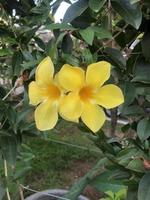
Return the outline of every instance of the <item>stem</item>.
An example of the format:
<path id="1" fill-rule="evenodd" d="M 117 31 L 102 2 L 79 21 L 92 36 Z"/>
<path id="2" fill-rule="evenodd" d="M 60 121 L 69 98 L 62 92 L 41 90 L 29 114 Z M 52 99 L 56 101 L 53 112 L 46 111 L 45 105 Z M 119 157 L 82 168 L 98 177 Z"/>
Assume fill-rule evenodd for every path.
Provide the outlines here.
<path id="1" fill-rule="evenodd" d="M 4 171 L 6 182 L 8 179 L 8 173 L 7 162 L 4 158 Z M 6 191 L 7 197 L 8 200 L 11 200 L 9 191 L 8 187 L 6 187 Z"/>
<path id="2" fill-rule="evenodd" d="M 20 198 L 22 200 L 24 200 L 23 189 L 24 188 L 20 185 L 19 184 L 19 188 Z"/>
<path id="3" fill-rule="evenodd" d="M 3 98 L 2 100 L 4 101 L 13 91 L 16 87 L 16 84 Z"/>

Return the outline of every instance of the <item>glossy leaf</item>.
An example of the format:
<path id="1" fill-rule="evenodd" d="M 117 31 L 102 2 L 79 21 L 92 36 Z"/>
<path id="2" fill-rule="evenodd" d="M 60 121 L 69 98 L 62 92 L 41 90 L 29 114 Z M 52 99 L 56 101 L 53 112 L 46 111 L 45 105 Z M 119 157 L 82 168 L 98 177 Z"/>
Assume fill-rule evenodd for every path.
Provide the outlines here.
<path id="1" fill-rule="evenodd" d="M 96 0 L 89 0 L 89 6 L 93 11 L 98 12 L 103 6 L 107 0 L 100 0 L 102 1 Z"/>
<path id="2" fill-rule="evenodd" d="M 118 12 L 127 23 L 130 24 L 137 29 L 138 29 L 141 23 L 142 19 L 142 14 L 140 8 L 141 7 L 137 4 L 131 4 L 130 0 L 111 0 L 112 5 L 115 11 Z"/>
<path id="3" fill-rule="evenodd" d="M 86 0 L 78 0 L 78 1 L 72 4 L 67 10 L 64 16 L 63 21 L 63 22 L 68 23 L 72 21 L 77 17 L 79 16 L 87 9 L 88 5 L 88 1 Z"/>
<path id="4" fill-rule="evenodd" d="M 140 106 L 136 105 L 133 105 L 129 106 L 125 106 L 121 108 L 120 109 L 122 115 L 127 116 L 139 116 L 140 114 L 140 116 L 143 115 L 144 115 L 144 111 Z"/>
<path id="5" fill-rule="evenodd" d="M 134 82 L 150 83 L 150 77 L 149 73 L 150 75 L 150 70 L 149 63 L 144 61 L 145 60 L 139 60 L 136 64 L 134 74 L 134 76 L 132 80 Z"/>
<path id="6" fill-rule="evenodd" d="M 89 28 L 82 30 L 79 31 L 79 33 L 80 33 L 82 37 L 85 41 L 86 42 L 90 45 L 92 45 L 94 38 L 94 32 L 92 28 L 93 27 L 89 27 Z"/>
<path id="7" fill-rule="evenodd" d="M 144 175 L 140 181 L 138 191 L 138 200 L 149 200 L 150 194 L 150 173 L 148 173 Z"/>
<path id="8" fill-rule="evenodd" d="M 150 33 L 146 33 L 143 38 L 141 43 L 142 45 L 142 51 L 144 56 L 146 60 L 150 60 Z"/>
<path id="9" fill-rule="evenodd" d="M 14 74 L 15 75 L 19 76 L 21 71 L 21 65 L 23 61 L 23 56 L 21 52 L 19 51 L 15 51 L 17 52 L 14 52 L 12 59 L 12 66 Z"/>
<path id="10" fill-rule="evenodd" d="M 104 172 L 100 175 L 95 178 L 91 183 L 91 185 L 95 187 L 98 191 L 103 192 L 109 191 L 111 187 L 111 191 L 113 192 L 117 192 L 119 190 L 126 188 L 126 186 L 125 186 L 119 181 L 111 180 L 111 174 L 113 174 L 113 172 L 109 171 L 105 172 Z"/>
<path id="11" fill-rule="evenodd" d="M 150 137 L 150 120 L 146 119 L 142 119 L 138 124 L 137 128 L 137 132 L 138 136 L 140 139 L 141 140 L 143 140 L 141 141 L 145 140 Z"/>
<path id="12" fill-rule="evenodd" d="M 17 155 L 17 142 L 15 137 L 11 136 L 2 136 L 0 139 L 0 144 L 2 151 L 2 153 L 4 157 L 11 166 L 14 167 L 16 163 Z"/>
<path id="13" fill-rule="evenodd" d="M 67 54 L 67 53 L 70 54 L 71 54 L 73 47 L 73 42 L 71 37 L 70 34 L 66 34 L 63 38 L 61 46 L 63 52 Z"/>
<path id="14" fill-rule="evenodd" d="M 93 31 L 94 29 L 95 35 L 99 40 L 104 39 L 112 39 L 112 35 L 110 31 L 102 27 L 94 26 L 92 27 Z"/>
<path id="15" fill-rule="evenodd" d="M 136 89 L 132 83 L 128 82 L 124 82 L 121 84 L 121 88 L 123 92 L 125 101 L 124 100 L 124 105 L 130 105 L 134 100 L 136 96 Z"/>
<path id="16" fill-rule="evenodd" d="M 105 53 L 107 53 L 110 58 L 111 58 L 114 63 L 115 61 L 116 66 L 118 66 L 122 68 L 124 68 L 126 65 L 126 61 L 122 54 L 118 49 L 110 48 L 106 47 L 108 48 L 105 48 Z"/>
<path id="17" fill-rule="evenodd" d="M 77 29 L 72 26 L 66 23 L 54 23 L 46 25 L 46 29 L 55 30 L 55 29 L 68 30 L 75 30 Z"/>

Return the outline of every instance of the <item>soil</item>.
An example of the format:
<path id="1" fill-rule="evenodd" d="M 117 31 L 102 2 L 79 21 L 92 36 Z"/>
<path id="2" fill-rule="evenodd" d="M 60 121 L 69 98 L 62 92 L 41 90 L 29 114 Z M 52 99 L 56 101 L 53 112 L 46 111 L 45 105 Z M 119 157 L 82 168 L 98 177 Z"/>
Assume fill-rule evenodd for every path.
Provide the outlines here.
<path id="1" fill-rule="evenodd" d="M 79 178 L 84 176 L 94 165 L 93 163 L 86 162 L 81 160 L 77 160 L 79 161 L 74 162 L 73 167 L 72 166 L 71 170 L 72 171 L 68 170 L 67 169 L 65 173 L 68 178 L 68 183 L 71 183 L 69 184 L 68 186 L 67 184 L 65 189 L 69 189 L 71 185 L 72 184 L 79 179 Z M 90 199 L 91 200 L 99 200 L 101 196 L 102 195 L 93 188 L 94 187 L 88 186 L 87 186 L 83 192 L 83 196 L 84 195 Z"/>

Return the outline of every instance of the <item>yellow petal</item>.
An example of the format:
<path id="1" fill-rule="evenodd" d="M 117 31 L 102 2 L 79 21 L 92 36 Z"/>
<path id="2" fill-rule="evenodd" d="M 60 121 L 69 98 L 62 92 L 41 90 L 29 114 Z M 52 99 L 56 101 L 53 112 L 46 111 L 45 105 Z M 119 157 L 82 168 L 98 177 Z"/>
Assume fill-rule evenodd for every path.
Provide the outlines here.
<path id="1" fill-rule="evenodd" d="M 67 64 L 63 65 L 63 66 L 59 72 L 59 82 L 65 90 L 70 91 L 74 91 L 78 90 L 82 87 L 84 83 L 85 75 L 84 70 L 78 67 L 73 67 Z"/>
<path id="2" fill-rule="evenodd" d="M 36 108 L 35 113 L 35 120 L 37 128 L 42 131 L 48 130 L 54 128 L 54 127 L 56 124 L 58 119 L 58 115 L 57 108 L 56 104 L 55 104 L 50 101 L 47 101 L 42 103 Z"/>
<path id="3" fill-rule="evenodd" d="M 101 108 L 97 105 L 91 104 L 89 103 L 84 105 L 83 112 L 81 116 L 82 121 L 86 124 L 86 126 L 94 132 L 96 132 L 101 128 L 104 123 L 106 119 L 105 113 L 104 112 L 102 108 Z"/>
<path id="4" fill-rule="evenodd" d="M 109 79 L 110 75 L 110 71 L 111 67 L 110 63 L 109 63 L 105 61 L 99 61 L 101 62 L 94 63 L 88 66 L 86 74 L 86 81 L 87 85 L 89 85 L 95 87 L 99 87 L 103 85 L 105 81 L 107 81 Z"/>
<path id="5" fill-rule="evenodd" d="M 62 118 L 67 121 L 78 123 L 79 121 L 79 119 L 69 119 L 61 114 L 62 113 L 59 113 Z"/>
<path id="6" fill-rule="evenodd" d="M 122 92 L 120 88 L 112 84 L 107 84 L 109 85 L 106 85 L 98 89 L 97 94 L 95 96 L 96 103 L 108 109 L 114 108 L 114 107 L 118 106 L 124 102 L 124 97 Z"/>
<path id="7" fill-rule="evenodd" d="M 70 121 L 77 121 L 77 119 L 81 116 L 82 110 L 82 104 L 79 97 L 76 93 L 71 92 L 71 93 L 67 94 L 69 95 L 64 96 L 60 102 L 59 112 L 61 116 L 65 119 L 69 120 Z"/>
<path id="8" fill-rule="evenodd" d="M 36 78 L 36 82 L 40 85 L 48 85 L 51 81 L 53 77 L 54 71 L 54 67 L 52 62 L 50 58 L 51 57 L 46 57 L 46 58 L 42 60 L 40 64 L 38 66 L 36 70 L 36 74 L 35 72 Z"/>
<path id="9" fill-rule="evenodd" d="M 42 90 L 37 84 L 35 81 L 32 81 L 29 85 L 29 98 L 30 104 L 34 105 L 38 105 L 43 99 L 43 94 Z"/>
<path id="10" fill-rule="evenodd" d="M 61 90 L 63 90 L 63 89 L 59 81 L 58 74 L 57 72 L 54 77 L 54 80 L 53 81 L 56 86 Z"/>

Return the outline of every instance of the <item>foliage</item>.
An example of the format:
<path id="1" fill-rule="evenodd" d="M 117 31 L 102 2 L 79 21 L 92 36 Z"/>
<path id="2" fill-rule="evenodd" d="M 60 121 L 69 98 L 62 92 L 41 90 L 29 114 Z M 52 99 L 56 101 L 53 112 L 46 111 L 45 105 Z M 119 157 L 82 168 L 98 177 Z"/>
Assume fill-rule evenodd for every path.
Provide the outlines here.
<path id="1" fill-rule="evenodd" d="M 126 190 L 124 189 L 120 190 L 118 192 L 114 193 L 110 191 L 105 192 L 105 194 L 109 197 L 99 199 L 102 200 L 124 200 L 126 197 Z"/>
<path id="2" fill-rule="evenodd" d="M 149 149 L 150 141 L 149 135 L 150 129 L 149 123 L 150 113 L 150 44 L 150 31 L 149 27 L 150 21 L 150 2 L 147 0 L 107 0 L 99 2 L 98 0 L 79 0 L 72 3 L 68 0 L 65 1 L 71 4 L 66 13 L 61 23 L 55 23 L 53 17 L 62 0 L 56 1 L 46 0 L 36 1 L 36 3 L 32 0 L 12 0 L 1 0 L 0 9 L 0 34 L 1 38 L 0 45 L 0 58 L 1 62 L 0 67 L 1 72 L 0 77 L 4 81 L 0 88 L 0 154 L 8 163 L 13 169 L 16 165 L 17 157 L 22 140 L 23 134 L 34 135 L 38 135 L 33 122 L 28 119 L 32 112 L 32 107 L 29 106 L 26 91 L 28 83 L 34 78 L 35 67 L 41 60 L 47 56 L 51 56 L 57 72 L 64 63 L 66 63 L 77 66 L 83 66 L 84 68 L 91 63 L 103 60 L 109 61 L 112 65 L 112 70 L 110 83 L 116 83 L 122 88 L 125 98 L 125 103 L 119 107 L 119 112 L 129 123 L 122 126 L 123 138 L 120 136 L 109 135 L 101 131 L 96 135 L 89 134 L 89 137 L 98 148 L 100 148 L 105 158 L 98 162 L 98 168 L 94 168 L 78 182 L 71 189 L 68 195 L 72 200 L 76 198 L 83 189 L 89 184 L 102 192 L 112 191 L 114 194 L 125 187 L 127 190 L 127 200 L 141 200 L 149 198 L 149 185 L 150 153 Z M 21 107 L 16 106 L 20 101 L 16 101 L 13 95 L 3 98 L 14 85 L 14 80 L 26 69 L 30 71 L 29 80 L 24 81 L 25 92 L 22 96 L 23 104 Z M 42 28 L 50 32 L 50 37 L 46 38 L 47 42 L 41 37 L 40 32 Z M 0 199 L 2 199 L 8 184 L 0 183 Z M 79 125 L 83 132 L 91 132 L 81 124 Z M 142 33 L 142 39 L 137 37 Z M 116 119 L 112 116 L 113 121 Z"/>

